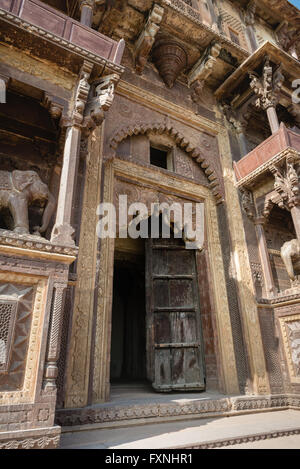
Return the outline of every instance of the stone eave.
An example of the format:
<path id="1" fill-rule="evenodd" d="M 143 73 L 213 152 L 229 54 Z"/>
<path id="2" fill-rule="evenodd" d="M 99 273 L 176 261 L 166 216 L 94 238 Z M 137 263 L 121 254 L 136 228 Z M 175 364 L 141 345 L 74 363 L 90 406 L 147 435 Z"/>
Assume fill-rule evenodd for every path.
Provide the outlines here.
<path id="1" fill-rule="evenodd" d="M 15 15 L 1 8 L 0 9 L 0 20 L 26 32 L 40 38 L 40 39 L 49 43 L 56 48 L 66 51 L 75 58 L 87 60 L 102 69 L 102 74 L 105 70 L 106 73 L 115 73 L 122 75 L 124 71 L 124 67 L 89 51 L 69 41 L 49 32 L 42 28 L 22 19 Z"/>
<path id="2" fill-rule="evenodd" d="M 234 43 L 228 38 L 222 34 L 217 32 L 209 26 L 204 23 L 199 19 L 195 16 L 189 13 L 189 5 L 186 4 L 181 0 L 181 8 L 174 4 L 173 4 L 172 0 L 156 0 L 155 2 L 163 6 L 171 9 L 182 15 L 190 21 L 197 25 L 201 29 L 205 31 L 212 36 L 211 41 L 216 41 L 226 48 L 230 52 L 235 56 L 241 59 L 245 58 L 249 56 L 249 52 L 245 49 L 238 45 Z M 163 27 L 164 22 L 163 20 L 162 25 Z"/>
<path id="3" fill-rule="evenodd" d="M 237 68 L 215 92 L 215 95 L 218 100 L 225 97 L 241 84 L 242 81 L 248 76 L 248 72 L 253 70 L 260 65 L 265 55 L 269 55 L 271 61 L 278 64 L 281 63 L 283 67 L 283 71 L 288 71 L 288 74 L 295 79 L 300 76 L 300 62 L 274 44 L 268 41 L 267 41 L 261 46 Z"/>

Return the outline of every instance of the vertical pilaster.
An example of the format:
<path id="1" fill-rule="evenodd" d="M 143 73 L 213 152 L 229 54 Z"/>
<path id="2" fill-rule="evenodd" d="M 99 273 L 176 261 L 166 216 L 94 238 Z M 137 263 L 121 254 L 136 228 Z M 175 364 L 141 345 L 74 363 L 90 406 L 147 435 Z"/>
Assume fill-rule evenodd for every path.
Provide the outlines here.
<path id="1" fill-rule="evenodd" d="M 265 288 L 267 297 L 272 297 L 275 292 L 275 288 L 273 276 L 270 261 L 264 229 L 263 225 L 266 219 L 263 218 L 257 218 L 255 221 L 255 226 L 258 243 L 259 251 L 262 264 L 263 273 L 264 273 Z"/>
<path id="2" fill-rule="evenodd" d="M 250 375 L 249 390 L 255 394 L 268 394 L 270 390 L 265 360 L 257 307 L 250 263 L 248 255 L 241 210 L 237 190 L 235 186 L 235 180 L 234 171 L 232 167 L 232 160 L 228 133 L 225 131 L 219 134 L 219 144 L 222 151 L 222 155 L 221 160 L 223 168 L 225 190 L 228 213 L 229 228 L 232 242 L 232 257 L 234 261 L 236 270 L 236 277 L 240 302 L 240 311 L 250 370 Z"/>
<path id="3" fill-rule="evenodd" d="M 48 337 L 48 341 L 45 366 L 43 387 L 48 390 L 52 390 L 56 389 L 56 380 L 58 372 L 57 363 L 59 356 L 61 333 L 61 329 L 63 313 L 64 295 L 66 284 L 54 284 L 54 299 L 52 304 L 50 322 Z"/>

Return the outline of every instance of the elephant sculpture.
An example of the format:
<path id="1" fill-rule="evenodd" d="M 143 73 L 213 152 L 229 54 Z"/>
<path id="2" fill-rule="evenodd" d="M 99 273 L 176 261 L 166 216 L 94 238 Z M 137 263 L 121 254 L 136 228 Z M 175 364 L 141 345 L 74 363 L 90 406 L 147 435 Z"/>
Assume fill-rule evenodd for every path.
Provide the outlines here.
<path id="1" fill-rule="evenodd" d="M 300 243 L 298 239 L 293 239 L 284 243 L 281 249 L 281 257 L 284 263 L 289 276 L 292 281 L 295 281 L 296 275 L 300 275 Z"/>
<path id="2" fill-rule="evenodd" d="M 12 216 L 13 222 L 13 231 L 20 234 L 28 234 L 29 230 L 28 207 L 34 202 L 38 201 L 46 204 L 43 214 L 42 221 L 42 226 L 38 226 L 34 227 L 34 234 L 39 234 L 45 232 L 49 224 L 49 222 L 55 208 L 55 200 L 53 196 L 50 192 L 46 184 L 42 182 L 38 174 L 34 171 L 25 171 L 15 170 L 11 172 L 7 171 L 0 171 L 0 209 L 7 208 Z"/>

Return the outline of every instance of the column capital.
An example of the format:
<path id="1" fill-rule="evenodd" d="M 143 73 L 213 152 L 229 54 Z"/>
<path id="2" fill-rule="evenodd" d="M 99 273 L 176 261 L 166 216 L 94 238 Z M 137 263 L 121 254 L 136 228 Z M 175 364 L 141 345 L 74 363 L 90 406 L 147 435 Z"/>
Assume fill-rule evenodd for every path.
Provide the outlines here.
<path id="1" fill-rule="evenodd" d="M 253 71 L 248 72 L 250 79 L 250 86 L 252 90 L 253 90 L 257 97 L 256 102 L 256 107 L 266 110 L 272 107 L 276 107 L 278 101 L 279 93 L 285 79 L 284 75 L 281 72 L 281 66 L 280 64 L 274 72 L 272 65 L 271 67 L 269 56 L 266 56 L 264 61 L 263 72 L 260 78 L 257 73 Z"/>

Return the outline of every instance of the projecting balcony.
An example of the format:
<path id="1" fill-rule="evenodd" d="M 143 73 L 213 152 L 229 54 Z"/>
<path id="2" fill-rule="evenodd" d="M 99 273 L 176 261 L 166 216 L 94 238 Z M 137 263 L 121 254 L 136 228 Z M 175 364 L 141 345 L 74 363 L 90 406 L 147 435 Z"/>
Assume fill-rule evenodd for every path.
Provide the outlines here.
<path id="1" fill-rule="evenodd" d="M 285 158 L 287 154 L 294 154 L 300 157 L 300 134 L 286 128 L 282 122 L 279 129 L 279 130 L 273 134 L 240 160 L 238 162 L 234 162 L 234 168 L 238 186 L 251 187 L 263 178 L 264 174 L 268 171 L 271 166 L 278 163 Z"/>
<path id="2" fill-rule="evenodd" d="M 54 42 L 75 51 L 82 49 L 116 64 L 120 64 L 124 47 L 124 41 L 117 42 L 67 16 L 59 11 L 37 0 L 0 0 L 0 9 L 4 10 L 0 16 L 4 17 L 4 13 L 9 12 L 11 19 L 22 28 L 30 31 Z"/>

